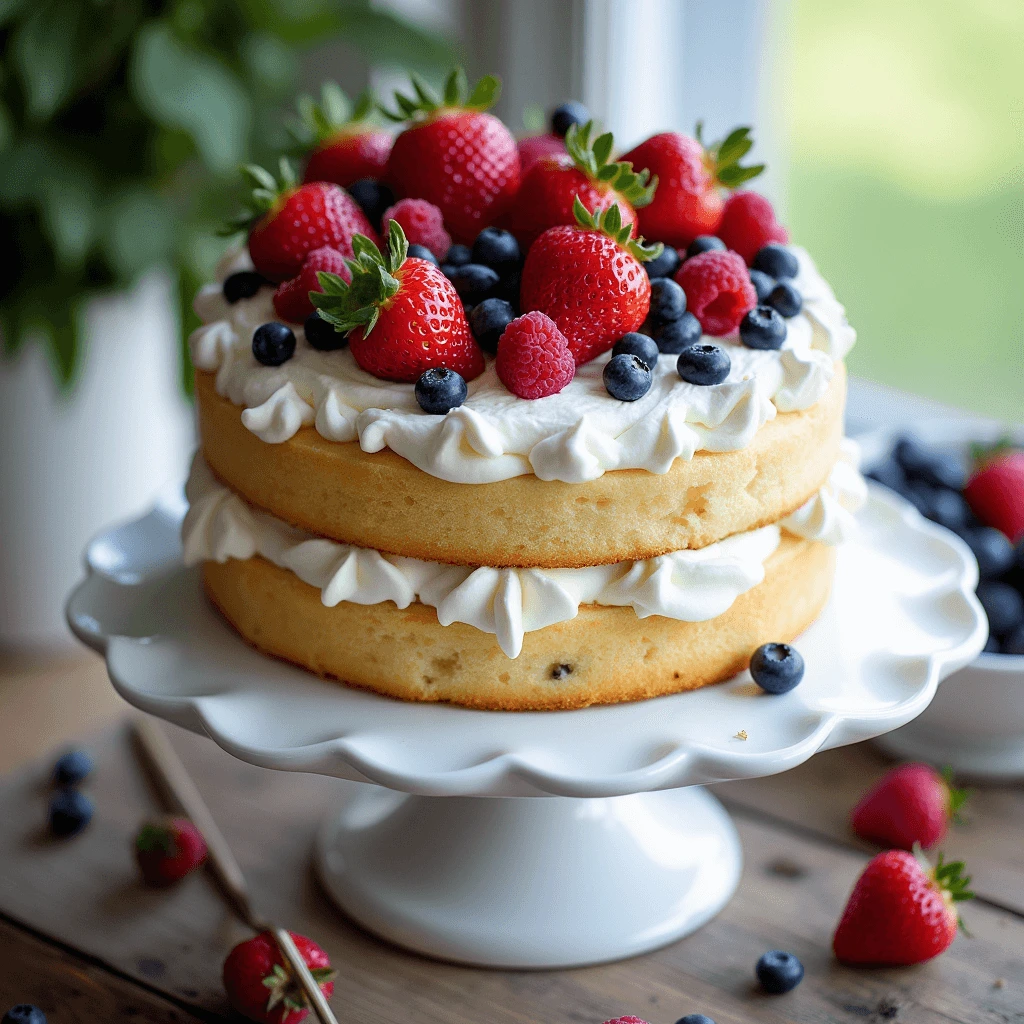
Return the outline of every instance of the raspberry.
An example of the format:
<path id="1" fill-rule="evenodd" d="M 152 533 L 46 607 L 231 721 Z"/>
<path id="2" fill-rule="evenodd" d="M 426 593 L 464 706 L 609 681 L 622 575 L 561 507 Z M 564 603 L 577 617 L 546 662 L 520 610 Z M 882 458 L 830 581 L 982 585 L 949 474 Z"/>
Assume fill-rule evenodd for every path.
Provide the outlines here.
<path id="1" fill-rule="evenodd" d="M 1014 543 L 1024 537 L 1024 452 L 1010 452 L 994 459 L 974 474 L 970 479 L 963 492 L 969 506 L 982 522 L 1001 531 Z"/>
<path id="2" fill-rule="evenodd" d="M 511 392 L 524 399 L 537 399 L 559 393 L 574 377 L 575 361 L 569 349 L 567 340 L 552 319 L 537 310 L 526 314 L 511 322 L 500 338 L 496 362 L 496 371 L 500 380 Z"/>
<path id="3" fill-rule="evenodd" d="M 605 1022 L 605 1024 L 647 1024 L 647 1022 L 635 1016 L 630 1015 L 618 1018 Z"/>
<path id="4" fill-rule="evenodd" d="M 785 228 L 777 223 L 773 207 L 766 198 L 757 193 L 741 190 L 733 193 L 725 203 L 721 221 L 716 234 L 731 250 L 739 253 L 749 266 L 758 251 L 769 242 L 786 243 L 789 237 Z"/>
<path id="5" fill-rule="evenodd" d="M 735 330 L 746 313 L 756 305 L 757 297 L 746 266 L 741 256 L 731 251 L 707 251 L 685 261 L 675 278 L 686 293 L 688 310 L 695 315 L 706 335 L 723 336 Z"/>
<path id="6" fill-rule="evenodd" d="M 435 205 L 423 199 L 406 198 L 391 206 L 384 212 L 382 220 L 382 235 L 387 238 L 389 222 L 394 218 L 404 230 L 409 243 L 422 245 L 431 251 L 439 261 L 443 261 L 452 243 L 452 239 L 444 227 L 442 211 Z"/>
<path id="7" fill-rule="evenodd" d="M 316 275 L 316 271 L 326 271 L 340 276 L 348 283 L 351 279 L 350 272 L 341 253 L 331 247 L 325 246 L 311 252 L 306 258 L 298 275 L 280 284 L 274 294 L 273 301 L 275 311 L 281 319 L 293 323 L 303 323 L 315 310 L 309 298 L 309 291 L 322 291 Z"/>

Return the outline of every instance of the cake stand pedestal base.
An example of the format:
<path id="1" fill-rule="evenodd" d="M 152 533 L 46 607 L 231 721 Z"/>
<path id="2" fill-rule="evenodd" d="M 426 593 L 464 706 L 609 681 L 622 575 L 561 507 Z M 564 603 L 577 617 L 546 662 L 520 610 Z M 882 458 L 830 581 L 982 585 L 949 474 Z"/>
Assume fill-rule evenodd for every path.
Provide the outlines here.
<path id="1" fill-rule="evenodd" d="M 626 958 L 658 948 L 697 930 L 725 906 L 738 885 L 742 860 L 737 832 L 719 802 L 699 787 L 600 799 L 429 797 L 405 795 L 370 786 L 361 786 L 324 824 L 317 842 L 317 868 L 325 889 L 348 915 L 371 931 L 407 948 L 442 959 L 500 968 L 565 968 Z"/>

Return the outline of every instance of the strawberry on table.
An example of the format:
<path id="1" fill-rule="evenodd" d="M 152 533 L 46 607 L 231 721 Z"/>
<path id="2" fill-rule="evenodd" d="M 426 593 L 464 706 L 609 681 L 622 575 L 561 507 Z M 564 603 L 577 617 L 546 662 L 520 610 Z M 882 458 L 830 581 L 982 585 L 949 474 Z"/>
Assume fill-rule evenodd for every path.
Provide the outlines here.
<path id="1" fill-rule="evenodd" d="M 733 193 L 726 201 L 718 231 L 718 236 L 728 248 L 740 254 L 749 266 L 759 251 L 771 243 L 787 243 L 789 236 L 785 228 L 777 222 L 774 210 L 768 199 L 752 191 L 739 190 Z"/>
<path id="2" fill-rule="evenodd" d="M 207 847 L 202 835 L 189 819 L 169 817 L 143 823 L 135 839 L 135 855 L 144 880 L 151 885 L 171 885 L 203 865 L 207 856 Z"/>
<path id="3" fill-rule="evenodd" d="M 305 995 L 298 982 L 292 975 L 271 933 L 263 932 L 233 947 L 223 965 L 223 983 L 231 1006 L 242 1015 L 261 1024 L 298 1024 L 308 1016 L 309 1010 Z M 290 931 L 293 941 L 325 997 L 330 999 L 334 989 L 333 980 L 336 974 L 325 951 L 310 939 Z"/>
<path id="4" fill-rule="evenodd" d="M 899 966 L 919 963 L 933 958 L 949 947 L 958 931 L 959 919 L 955 904 L 974 897 L 967 887 L 971 879 L 962 875 L 964 865 L 960 862 L 945 864 L 941 855 L 934 869 L 917 849 L 914 853 L 898 850 L 880 853 L 867 866 L 855 885 L 833 939 L 834 953 L 840 962 L 850 965 Z"/>
<path id="5" fill-rule="evenodd" d="M 441 210 L 447 228 L 456 242 L 468 244 L 487 226 L 503 213 L 516 194 L 520 183 L 520 163 L 516 142 L 502 121 L 485 111 L 497 101 L 501 83 L 493 75 L 482 78 L 469 94 L 464 72 L 456 68 L 445 83 L 443 98 L 438 98 L 415 74 L 412 78 L 415 99 L 396 92 L 397 112 L 383 111 L 392 121 L 414 122 L 396 138 L 388 161 L 387 178 L 398 196 L 427 199 Z"/>
<path id="6" fill-rule="evenodd" d="M 384 253 L 366 236 L 354 238 L 355 259 L 350 261 L 351 283 L 346 283 L 340 276 L 326 272 L 318 275 L 322 291 L 309 295 L 320 316 L 347 334 L 351 353 L 360 367 L 380 379 L 414 383 L 426 369 L 445 367 L 472 381 L 486 366 L 481 350 L 473 338 L 457 291 L 440 270 L 427 260 L 407 256 L 408 243 L 399 221 L 390 221 L 387 247 Z"/>
<path id="7" fill-rule="evenodd" d="M 702 138 L 702 125 L 698 123 L 694 138 L 673 132 L 660 133 L 643 142 L 621 158 L 635 166 L 647 168 L 660 182 L 652 202 L 639 212 L 639 230 L 647 237 L 677 248 L 685 248 L 699 235 L 717 235 L 725 199 L 723 190 L 735 188 L 762 173 L 765 165 L 743 166 L 740 162 L 753 145 L 746 127 L 737 128 L 720 142 L 705 147 Z"/>
<path id="8" fill-rule="evenodd" d="M 322 85 L 320 105 L 307 95 L 298 100 L 298 126 L 293 131 L 298 141 L 311 151 L 303 179 L 307 182 L 319 181 L 330 182 L 346 187 L 358 180 L 366 178 L 378 179 L 384 176 L 392 144 L 391 134 L 368 119 L 374 109 L 374 99 L 369 91 L 363 91 L 353 108 L 342 90 L 333 81 Z"/>
<path id="9" fill-rule="evenodd" d="M 273 302 L 275 311 L 280 319 L 293 323 L 303 323 L 315 310 L 309 296 L 310 291 L 322 291 L 317 274 L 322 271 L 335 274 L 348 281 L 352 278 L 344 256 L 335 249 L 326 246 L 308 253 L 299 275 L 280 284 L 274 293 Z"/>
<path id="10" fill-rule="evenodd" d="M 1010 451 L 998 455 L 984 464 L 972 475 L 964 489 L 964 496 L 971 509 L 984 524 L 1000 529 L 1014 544 L 1024 537 L 1024 451 Z"/>

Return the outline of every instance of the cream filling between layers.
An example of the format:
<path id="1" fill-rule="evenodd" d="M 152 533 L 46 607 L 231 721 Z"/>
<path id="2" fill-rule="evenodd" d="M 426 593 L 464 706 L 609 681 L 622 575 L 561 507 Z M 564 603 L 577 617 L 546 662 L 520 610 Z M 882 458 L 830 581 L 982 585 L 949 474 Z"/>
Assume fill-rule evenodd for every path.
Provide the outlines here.
<path id="1" fill-rule="evenodd" d="M 854 513 L 865 498 L 865 485 L 854 464 L 855 453 L 848 443 L 827 484 L 796 512 L 775 524 L 733 536 L 700 549 L 673 552 L 647 560 L 590 567 L 551 569 L 472 567 L 425 561 L 339 543 L 294 527 L 249 504 L 217 480 L 200 454 L 196 455 L 185 491 L 190 507 L 182 528 L 185 564 L 262 557 L 320 590 L 322 603 L 330 608 L 342 601 L 368 605 L 392 601 L 401 609 L 417 600 L 434 608 L 443 627 L 458 621 L 495 635 L 501 650 L 512 659 L 520 654 L 525 633 L 576 617 L 581 603 L 632 607 L 640 619 L 654 614 L 683 621 L 704 621 L 724 613 L 740 595 L 764 580 L 764 562 L 777 548 L 783 528 L 804 538 L 839 544 L 855 527 Z"/>

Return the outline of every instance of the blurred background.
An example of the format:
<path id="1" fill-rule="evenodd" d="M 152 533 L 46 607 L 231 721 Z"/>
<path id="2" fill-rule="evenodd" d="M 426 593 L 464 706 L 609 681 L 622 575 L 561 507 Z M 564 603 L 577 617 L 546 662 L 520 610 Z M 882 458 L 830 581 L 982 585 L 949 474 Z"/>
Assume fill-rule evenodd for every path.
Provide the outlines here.
<path id="1" fill-rule="evenodd" d="M 267 160 L 288 144 L 285 122 L 297 93 L 334 78 L 352 95 L 369 83 L 385 97 L 412 67 L 436 82 L 458 61 L 474 76 L 495 70 L 505 81 L 498 112 L 518 135 L 564 98 L 581 98 L 626 148 L 659 129 L 689 130 L 702 117 L 712 138 L 739 124 L 751 124 L 770 172 L 757 182 L 829 278 L 860 334 L 849 369 L 864 378 L 996 418 L 1024 419 L 1024 60 L 1024 5 L 1018 0 L 439 0 L 0 0 L 0 432 L 0 648 L 33 649 L 71 641 L 60 612 L 86 538 L 107 521 L 134 513 L 184 475 L 193 440 L 184 337 L 192 325 L 191 298 L 225 244 L 214 229 L 234 209 L 238 163 Z"/>

